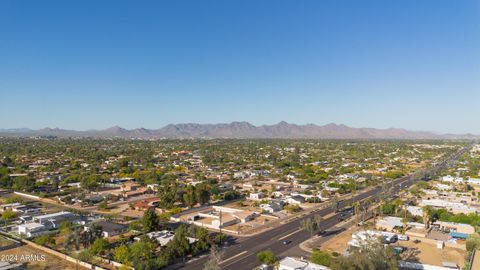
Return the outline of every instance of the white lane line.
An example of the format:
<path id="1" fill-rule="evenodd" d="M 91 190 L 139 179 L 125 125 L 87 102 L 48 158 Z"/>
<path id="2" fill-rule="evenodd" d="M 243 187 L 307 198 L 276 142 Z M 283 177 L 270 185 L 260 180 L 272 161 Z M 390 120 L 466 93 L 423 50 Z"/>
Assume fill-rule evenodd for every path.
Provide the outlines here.
<path id="1" fill-rule="evenodd" d="M 299 229 L 295 231 L 280 238 L 277 240 L 281 240 L 286 238 L 294 234 L 298 233 L 298 232 L 303 230 L 304 229 Z"/>
<path id="2" fill-rule="evenodd" d="M 222 264 L 226 262 L 242 255 L 248 252 L 249 251 L 244 251 L 242 252 L 237 254 L 227 259 L 220 262 L 220 264 Z"/>

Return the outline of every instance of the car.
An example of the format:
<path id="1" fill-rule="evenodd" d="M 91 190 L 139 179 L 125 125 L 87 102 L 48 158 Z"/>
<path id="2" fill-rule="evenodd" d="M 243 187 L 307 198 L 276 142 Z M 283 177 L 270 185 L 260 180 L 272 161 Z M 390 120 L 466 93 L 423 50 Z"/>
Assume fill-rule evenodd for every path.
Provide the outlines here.
<path id="1" fill-rule="evenodd" d="M 394 253 L 398 255 L 399 254 L 401 253 L 406 249 L 402 247 L 397 246 L 399 247 L 394 247 L 393 249 Z"/>
<path id="2" fill-rule="evenodd" d="M 283 245 L 287 245 L 291 243 L 291 241 L 290 240 L 286 240 L 282 242 Z"/>
<path id="3" fill-rule="evenodd" d="M 398 235 L 398 240 L 404 241 L 408 241 L 409 240 L 409 236 L 407 235 Z"/>

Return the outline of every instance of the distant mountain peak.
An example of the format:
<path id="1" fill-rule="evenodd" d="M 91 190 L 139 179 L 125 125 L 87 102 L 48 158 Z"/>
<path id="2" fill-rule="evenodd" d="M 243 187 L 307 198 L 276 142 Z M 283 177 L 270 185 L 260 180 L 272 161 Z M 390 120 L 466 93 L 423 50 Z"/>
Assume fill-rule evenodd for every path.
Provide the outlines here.
<path id="1" fill-rule="evenodd" d="M 109 128 L 108 128 L 102 131 L 105 131 L 103 132 L 116 133 L 124 133 L 128 132 L 128 130 L 121 127 L 117 125 L 114 126 Z"/>
<path id="2" fill-rule="evenodd" d="M 439 134 L 431 132 L 417 131 L 410 131 L 405 129 L 393 128 L 384 129 L 366 128 L 353 128 L 342 124 L 330 123 L 322 126 L 314 124 L 299 125 L 287 123 L 286 121 L 282 121 L 276 124 L 256 126 L 246 121 L 235 121 L 230 123 L 210 124 L 187 123 L 169 124 L 159 129 L 153 129 L 139 128 L 128 130 L 117 125 L 103 130 L 91 130 L 83 131 L 67 130 L 56 128 L 46 128 L 38 130 L 22 129 L 0 129 L 0 136 L 22 136 L 51 135 L 61 137 L 112 137 L 135 138 L 287 138 L 332 139 L 463 139 L 479 139 L 479 136 L 470 134 L 463 135 L 445 134 Z"/>

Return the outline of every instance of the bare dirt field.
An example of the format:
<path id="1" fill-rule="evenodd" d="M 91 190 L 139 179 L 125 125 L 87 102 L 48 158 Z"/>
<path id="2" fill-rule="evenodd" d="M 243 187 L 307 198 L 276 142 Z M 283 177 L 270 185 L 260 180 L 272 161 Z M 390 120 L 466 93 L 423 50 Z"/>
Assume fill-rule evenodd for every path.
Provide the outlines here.
<path id="1" fill-rule="evenodd" d="M 463 267 L 465 260 L 466 251 L 459 249 L 446 247 L 442 249 L 438 249 L 434 244 L 423 242 L 417 243 L 417 244 L 410 240 L 411 241 L 400 241 L 395 244 L 404 247 L 408 249 L 402 253 L 402 257 L 406 260 L 411 261 L 417 261 L 421 263 L 432 265 L 441 266 L 443 262 L 452 262 L 457 264 L 458 266 Z"/>
<path id="2" fill-rule="evenodd" d="M 4 258 L 9 261 L 17 263 L 26 263 L 27 269 L 38 270 L 42 269 L 55 270 L 65 270 L 88 269 L 65 261 L 60 259 L 57 257 L 43 252 L 43 251 L 42 251 L 26 245 L 12 249 L 0 251 L 0 258 Z"/>
<path id="3" fill-rule="evenodd" d="M 350 241 L 352 236 L 352 233 L 354 233 L 356 229 L 355 227 L 352 227 L 344 231 L 332 238 L 323 243 L 319 248 L 322 250 L 333 252 L 337 252 L 343 254 L 346 250 L 348 245 L 348 241 Z"/>

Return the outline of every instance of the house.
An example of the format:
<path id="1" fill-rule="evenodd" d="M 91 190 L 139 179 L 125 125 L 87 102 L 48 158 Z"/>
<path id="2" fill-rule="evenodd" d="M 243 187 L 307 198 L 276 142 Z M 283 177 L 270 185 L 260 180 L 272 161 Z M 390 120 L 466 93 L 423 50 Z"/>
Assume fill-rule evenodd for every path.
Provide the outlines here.
<path id="1" fill-rule="evenodd" d="M 156 209 L 155 208 L 155 204 L 159 202 L 161 200 L 158 198 L 150 198 L 135 202 L 134 207 L 135 205 L 135 209 L 140 210 Z"/>
<path id="2" fill-rule="evenodd" d="M 312 263 L 304 260 L 298 259 L 291 257 L 286 257 L 280 261 L 278 266 L 278 270 L 326 270 L 330 269 L 328 267 Z"/>
<path id="3" fill-rule="evenodd" d="M 407 206 L 406 208 L 408 212 L 414 216 L 418 216 L 422 217 L 423 215 L 423 209 L 421 207 L 415 206 Z"/>
<path id="4" fill-rule="evenodd" d="M 454 202 L 450 202 L 445 200 L 439 199 L 435 199 L 427 200 L 425 199 L 420 202 L 421 207 L 422 206 L 430 206 L 438 208 L 443 208 L 454 213 L 455 214 L 461 213 L 468 214 L 473 213 L 477 213 L 477 208 L 466 205 L 464 203 Z"/>
<path id="5" fill-rule="evenodd" d="M 281 211 L 283 209 L 283 205 L 277 203 L 271 202 L 272 203 L 262 204 L 261 203 L 260 208 L 264 211 L 269 213 L 273 213 L 279 211 Z"/>
<path id="6" fill-rule="evenodd" d="M 375 241 L 379 241 L 379 240 L 385 243 L 393 243 L 397 241 L 398 240 L 398 236 L 396 234 L 388 232 L 376 231 L 370 230 L 366 230 L 368 231 L 359 231 L 352 234 L 352 239 L 348 242 L 348 246 L 351 247 L 360 247 L 365 245 L 369 245 L 371 242 Z"/>
<path id="7" fill-rule="evenodd" d="M 156 231 L 148 233 L 145 235 L 151 239 L 155 239 L 160 245 L 161 246 L 165 246 L 173 239 L 175 235 L 174 232 L 166 230 L 161 230 L 163 231 Z M 187 241 L 188 240 L 190 245 L 199 240 L 196 239 L 191 237 L 187 237 Z M 133 238 L 138 241 L 140 241 L 140 237 L 137 237 Z"/>
<path id="8" fill-rule="evenodd" d="M 305 203 L 305 199 L 304 197 L 299 195 L 295 195 L 295 196 L 288 197 L 286 200 L 287 203 L 291 204 L 295 204 L 297 205 Z"/>
<path id="9" fill-rule="evenodd" d="M 276 191 L 272 192 L 272 195 L 276 198 L 282 198 L 286 196 L 288 194 L 287 191 Z"/>
<path id="10" fill-rule="evenodd" d="M 147 184 L 147 189 L 149 189 L 156 192 L 157 190 L 158 192 L 159 184 Z"/>
<path id="11" fill-rule="evenodd" d="M 20 203 L 13 203 L 9 204 L 6 204 L 0 205 L 0 212 L 9 211 L 15 212 L 18 213 L 28 214 L 32 213 L 36 213 L 40 212 L 40 209 L 37 207 L 33 207 L 24 205 Z"/>
<path id="12" fill-rule="evenodd" d="M 217 219 L 213 219 L 211 222 L 211 226 L 214 228 L 219 229 L 221 228 L 230 226 L 235 224 L 239 222 L 240 221 L 236 218 L 230 215 L 222 215 L 222 217 Z"/>
<path id="13" fill-rule="evenodd" d="M 130 182 L 126 182 L 128 183 L 123 183 L 120 188 L 121 191 L 123 192 L 127 192 L 137 190 L 135 189 L 140 188 L 140 185 L 136 183 Z"/>
<path id="14" fill-rule="evenodd" d="M 24 206 L 23 204 L 19 203 L 12 203 L 8 204 L 4 204 L 0 205 L 0 212 L 9 211 L 14 211 L 15 213 L 15 210 L 17 207 Z"/>
<path id="15" fill-rule="evenodd" d="M 143 187 L 135 190 L 125 192 L 123 195 L 125 198 L 129 198 L 146 194 L 148 190 L 148 189 Z"/>
<path id="16" fill-rule="evenodd" d="M 448 190 L 452 190 L 453 188 L 452 186 L 444 184 L 438 183 L 434 186 L 437 187 L 439 189 L 444 191 Z"/>
<path id="17" fill-rule="evenodd" d="M 446 230 L 452 232 L 456 232 L 466 234 L 471 234 L 475 233 L 475 228 L 472 226 L 468 224 L 450 222 L 438 221 L 437 221 L 433 223 L 433 226 L 438 227 L 443 230 Z"/>
<path id="18" fill-rule="evenodd" d="M 396 228 L 402 228 L 403 226 L 402 219 L 398 217 L 393 217 L 389 216 L 377 221 L 376 226 L 377 229 L 381 230 L 392 231 Z"/>
<path id="19" fill-rule="evenodd" d="M 466 181 L 470 184 L 477 185 L 480 185 L 480 179 L 478 178 L 470 178 Z"/>
<path id="20" fill-rule="evenodd" d="M 250 192 L 249 199 L 252 200 L 260 200 L 264 198 L 265 198 L 265 194 L 262 192 L 252 192 L 251 194 Z"/>
<path id="21" fill-rule="evenodd" d="M 102 236 L 106 238 L 122 234 L 128 232 L 128 226 L 123 224 L 120 224 L 108 221 L 98 221 L 93 224 L 100 226 L 102 229 Z M 83 228 L 88 231 L 90 228 L 88 227 Z"/>
<path id="22" fill-rule="evenodd" d="M 464 179 L 461 177 L 453 177 L 449 175 L 442 177 L 442 181 L 446 182 L 463 183 L 464 183 Z"/>
<path id="23" fill-rule="evenodd" d="M 45 226 L 39 223 L 25 223 L 27 224 L 22 224 L 18 226 L 18 233 L 24 235 L 28 237 L 28 238 L 35 237 L 48 232 L 48 228 Z"/>
<path id="24" fill-rule="evenodd" d="M 218 229 L 230 226 L 239 223 L 245 223 L 253 219 L 259 214 L 251 211 L 242 210 L 228 207 L 220 206 L 214 206 L 209 210 L 205 211 L 191 215 L 185 221 L 192 223 L 198 226 L 207 227 L 211 228 Z"/>
<path id="25" fill-rule="evenodd" d="M 33 222 L 39 223 L 45 226 L 50 229 L 53 228 L 58 228 L 63 222 L 67 222 L 81 224 L 82 222 L 79 216 L 76 215 L 70 212 L 63 211 L 61 212 L 36 216 L 33 217 Z"/>
<path id="26" fill-rule="evenodd" d="M 238 211 L 240 212 L 235 212 L 230 214 L 235 218 L 239 219 L 241 223 L 245 223 L 254 219 L 256 215 L 256 213 L 252 211 Z"/>

